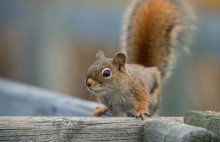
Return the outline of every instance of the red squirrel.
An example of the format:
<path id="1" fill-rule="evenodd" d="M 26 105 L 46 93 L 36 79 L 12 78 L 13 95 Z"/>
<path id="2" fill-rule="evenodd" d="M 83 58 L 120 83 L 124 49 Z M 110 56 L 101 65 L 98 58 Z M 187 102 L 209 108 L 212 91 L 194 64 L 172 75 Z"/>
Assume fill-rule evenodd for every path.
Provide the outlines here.
<path id="1" fill-rule="evenodd" d="M 133 1 L 126 13 L 122 39 L 122 52 L 117 53 L 113 58 L 106 58 L 103 52 L 99 51 L 96 56 L 97 61 L 90 66 L 86 78 L 86 86 L 90 92 L 98 96 L 101 101 L 104 105 L 97 108 L 93 116 L 101 116 L 104 112 L 108 110 L 115 116 L 125 117 L 126 116 L 141 117 L 142 119 L 146 116 L 152 116 L 158 108 L 160 101 L 160 97 L 162 85 L 165 79 L 169 77 L 172 69 L 176 61 L 176 57 L 180 48 L 184 48 L 190 45 L 192 35 L 195 28 L 193 21 L 195 17 L 189 4 L 184 0 L 140 0 L 136 1 Z"/>

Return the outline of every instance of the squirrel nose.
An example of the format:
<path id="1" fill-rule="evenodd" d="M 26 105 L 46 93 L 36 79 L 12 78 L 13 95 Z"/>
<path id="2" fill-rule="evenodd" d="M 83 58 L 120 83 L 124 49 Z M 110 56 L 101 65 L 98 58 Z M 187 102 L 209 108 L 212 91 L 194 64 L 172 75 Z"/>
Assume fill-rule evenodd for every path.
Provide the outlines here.
<path id="1" fill-rule="evenodd" d="M 92 80 L 91 79 L 87 79 L 86 81 L 86 85 L 89 87 L 93 86 L 92 85 Z"/>

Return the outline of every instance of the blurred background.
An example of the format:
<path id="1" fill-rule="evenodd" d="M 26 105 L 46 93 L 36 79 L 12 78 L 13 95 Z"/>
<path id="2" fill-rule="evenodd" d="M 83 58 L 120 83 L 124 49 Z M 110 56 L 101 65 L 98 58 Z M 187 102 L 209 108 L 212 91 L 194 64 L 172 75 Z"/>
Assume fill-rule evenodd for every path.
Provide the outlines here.
<path id="1" fill-rule="evenodd" d="M 96 101 L 95 97 L 87 93 L 84 83 L 84 79 L 87 69 L 95 60 L 95 55 L 98 50 L 103 50 L 109 58 L 120 50 L 120 37 L 123 14 L 130 0 L 61 0 L 46 0 L 42 1 L 36 0 L 0 0 L 0 77 L 36 86 L 54 91 L 60 92 L 88 100 Z M 199 29 L 190 54 L 185 54 L 180 57 L 172 78 L 169 79 L 163 89 L 162 102 L 160 108 L 159 115 L 164 116 L 181 116 L 190 110 L 207 110 L 220 111 L 220 2 L 217 0 L 194 0 L 194 4 L 197 10 L 199 17 L 197 24 Z"/>

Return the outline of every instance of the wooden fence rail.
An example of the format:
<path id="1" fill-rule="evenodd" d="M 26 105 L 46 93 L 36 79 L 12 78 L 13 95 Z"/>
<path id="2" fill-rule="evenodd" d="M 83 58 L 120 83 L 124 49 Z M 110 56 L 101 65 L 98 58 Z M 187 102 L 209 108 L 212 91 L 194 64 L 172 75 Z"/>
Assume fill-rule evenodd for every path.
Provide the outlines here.
<path id="1" fill-rule="evenodd" d="M 193 142 L 197 141 L 204 142 L 218 142 L 217 135 L 212 132 L 207 130 L 203 128 L 187 125 L 182 123 L 183 122 L 182 118 L 161 118 L 157 117 L 153 118 L 148 118 L 143 121 L 139 119 L 131 118 L 93 118 L 53 117 L 0 117 L 0 141 L 35 141 L 39 142 L 44 141 L 74 141 L 72 142 L 81 141 L 135 141 L 158 142 Z"/>
<path id="2" fill-rule="evenodd" d="M 211 131 L 215 133 L 219 136 L 220 136 L 220 114 L 215 112 L 205 112 L 194 111 L 190 112 L 185 115 L 184 122 L 187 124 L 199 127 L 202 127 Z"/>

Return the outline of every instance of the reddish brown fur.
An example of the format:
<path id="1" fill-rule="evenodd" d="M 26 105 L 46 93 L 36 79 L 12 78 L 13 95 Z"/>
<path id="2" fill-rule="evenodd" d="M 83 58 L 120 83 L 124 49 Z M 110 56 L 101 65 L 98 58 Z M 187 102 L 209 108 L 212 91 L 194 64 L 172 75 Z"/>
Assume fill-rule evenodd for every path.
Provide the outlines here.
<path id="1" fill-rule="evenodd" d="M 168 63 L 167 62 L 172 59 L 169 54 L 171 54 L 172 46 L 176 40 L 180 27 L 178 24 L 179 17 L 179 13 L 176 9 L 176 6 L 168 0 L 142 0 L 139 6 L 136 7 L 136 10 L 131 17 L 130 22 L 130 31 L 128 31 L 128 47 L 127 52 L 129 60 L 132 63 L 143 65 L 147 67 L 151 67 L 155 66 L 158 67 L 162 74 L 165 75 L 165 70 Z"/>
<path id="2" fill-rule="evenodd" d="M 159 105 L 161 89 L 161 80 L 168 75 L 175 60 L 175 49 L 174 47 L 178 39 L 185 40 L 184 36 L 191 27 L 184 24 L 184 20 L 190 20 L 189 16 L 182 17 L 185 13 L 187 8 L 185 9 L 186 5 L 181 5 L 182 11 L 177 8 L 177 3 L 170 0 L 141 0 L 136 2 L 127 20 L 126 26 L 125 41 L 124 43 L 127 50 L 127 54 L 130 64 L 125 64 L 126 60 L 126 55 L 122 53 L 118 53 L 113 59 L 105 58 L 104 54 L 100 51 L 96 54 L 97 60 L 89 69 L 86 82 L 93 84 L 87 88 L 94 93 L 99 95 L 100 99 L 106 106 L 98 107 L 94 114 L 95 116 L 99 116 L 108 109 L 112 112 L 113 116 L 124 116 L 133 111 L 133 116 L 138 117 L 144 117 L 144 114 L 150 115 L 155 113 Z M 111 70 L 112 76 L 108 78 L 103 77 L 101 71 L 106 67 Z M 181 36 L 178 35 L 182 32 Z"/>
<path id="3" fill-rule="evenodd" d="M 135 78 L 133 79 L 132 80 L 132 93 L 133 93 L 135 98 L 137 101 L 137 107 L 135 112 L 133 113 L 139 113 L 137 114 L 133 114 L 136 115 L 144 115 L 145 113 L 149 113 L 148 107 L 149 105 L 149 93 L 147 92 L 147 88 L 145 88 L 142 86 L 143 85 L 138 82 L 142 81 L 136 78 Z"/>
<path id="4" fill-rule="evenodd" d="M 161 96 L 161 85 L 162 87 L 161 81 L 161 77 L 159 71 L 158 72 L 154 72 L 155 84 L 156 84 L 154 92 L 151 94 L 149 95 L 151 96 L 149 102 L 152 104 L 149 104 L 149 110 L 151 115 L 154 115 L 152 114 L 156 113 L 157 109 L 159 108 Z"/>
<path id="5" fill-rule="evenodd" d="M 141 72 L 143 75 L 141 78 L 146 81 L 142 85 L 141 87 L 140 84 L 134 82 L 133 85 L 133 89 L 136 93 L 134 94 L 138 94 L 135 96 L 138 102 L 138 106 L 139 106 L 138 110 L 144 110 L 146 114 L 147 113 L 148 113 L 152 115 L 155 113 L 159 106 L 161 89 L 161 80 L 160 73 L 156 68 L 151 71 L 146 72 L 146 68 L 142 66 L 135 64 L 128 64 L 127 66 L 131 67 L 132 69 L 138 71 L 139 75 Z M 153 88 L 151 87 L 150 89 L 149 85 L 150 83 L 154 83 L 155 85 L 154 91 L 150 95 L 150 90 Z M 150 80 L 149 77 L 155 78 L 153 79 L 155 80 Z M 144 89 L 142 86 L 145 86 Z M 147 110 L 146 108 L 147 105 Z M 134 78 L 133 80 L 135 80 Z M 151 102 L 151 106 L 150 104 Z M 140 81 L 141 83 L 141 80 Z"/>

